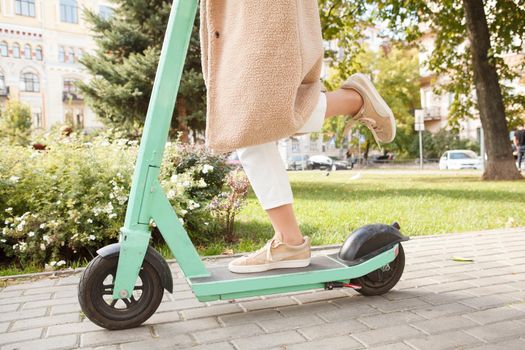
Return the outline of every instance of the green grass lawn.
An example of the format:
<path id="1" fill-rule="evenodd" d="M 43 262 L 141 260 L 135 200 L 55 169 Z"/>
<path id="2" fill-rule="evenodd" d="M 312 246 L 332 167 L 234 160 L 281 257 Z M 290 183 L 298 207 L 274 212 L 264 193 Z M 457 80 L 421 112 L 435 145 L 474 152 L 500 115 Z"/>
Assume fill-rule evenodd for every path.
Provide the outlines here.
<path id="1" fill-rule="evenodd" d="M 325 171 L 288 172 L 294 195 L 294 207 L 302 233 L 311 237 L 314 245 L 342 243 L 349 233 L 360 226 L 372 223 L 386 223 L 399 222 L 403 233 L 410 236 L 428 235 L 519 226 L 525 226 L 525 181 L 513 182 L 491 182 L 481 181 L 479 173 L 467 172 L 431 172 L 421 175 L 414 171 L 403 172 L 397 171 L 364 171 L 355 170 L 333 172 L 327 177 Z M 273 229 L 265 212 L 260 205 L 252 190 L 250 190 L 247 204 L 236 219 L 235 229 L 241 240 L 239 246 L 233 247 L 235 251 L 248 251 L 259 246 L 273 235 Z M 224 246 L 217 245 L 201 250 L 201 253 L 218 254 Z M 353 179 L 359 172 L 361 176 L 357 179 Z"/>

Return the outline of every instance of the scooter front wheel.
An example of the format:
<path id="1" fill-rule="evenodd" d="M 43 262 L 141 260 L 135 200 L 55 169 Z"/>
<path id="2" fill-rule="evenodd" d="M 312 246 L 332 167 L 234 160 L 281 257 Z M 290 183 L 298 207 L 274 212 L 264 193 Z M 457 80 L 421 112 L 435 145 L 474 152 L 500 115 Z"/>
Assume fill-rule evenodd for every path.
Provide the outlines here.
<path id="1" fill-rule="evenodd" d="M 98 256 L 91 261 L 81 276 L 78 288 L 78 295 L 81 308 L 86 317 L 99 326 L 107 329 L 114 330 L 126 329 L 136 327 L 146 321 L 157 309 L 163 297 L 163 287 L 158 273 L 154 267 L 145 260 L 141 268 L 131 298 L 113 299 L 112 297 L 118 262 L 118 254 L 106 257 Z"/>
<path id="2" fill-rule="evenodd" d="M 395 286 L 402 276 L 405 264 L 405 256 L 403 248 L 401 244 L 399 244 L 399 252 L 395 259 L 390 263 L 378 269 L 373 271 L 366 275 L 352 280 L 352 282 L 362 287 L 355 290 L 359 293 L 366 296 L 380 295 L 386 293 Z"/>

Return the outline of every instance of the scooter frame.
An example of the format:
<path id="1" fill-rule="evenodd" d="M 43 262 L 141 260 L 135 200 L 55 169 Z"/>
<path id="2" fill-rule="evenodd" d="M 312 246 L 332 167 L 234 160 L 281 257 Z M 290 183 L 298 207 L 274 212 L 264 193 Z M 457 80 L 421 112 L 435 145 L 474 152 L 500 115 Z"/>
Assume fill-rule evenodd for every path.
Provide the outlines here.
<path id="1" fill-rule="evenodd" d="M 381 249 L 368 259 L 350 264 L 346 264 L 333 257 L 328 257 L 334 264 L 332 268 L 266 275 L 244 276 L 240 278 L 220 280 L 210 280 L 212 273 L 204 265 L 163 190 L 158 179 L 165 146 L 182 74 L 187 51 L 198 5 L 198 0 L 174 0 L 171 11 L 149 104 L 131 189 L 124 225 L 121 229 L 118 243 L 98 250 L 101 256 L 119 251 L 118 265 L 112 295 L 113 299 L 127 298 L 131 295 L 144 259 L 148 251 L 151 236 L 150 225 L 152 221 L 156 224 L 198 299 L 204 301 L 297 291 L 325 287 L 325 283 L 332 281 L 345 281 L 365 275 L 392 262 L 399 252 L 399 242 L 395 242 Z M 168 281 L 163 287 L 169 289 L 166 285 L 172 285 Z"/>

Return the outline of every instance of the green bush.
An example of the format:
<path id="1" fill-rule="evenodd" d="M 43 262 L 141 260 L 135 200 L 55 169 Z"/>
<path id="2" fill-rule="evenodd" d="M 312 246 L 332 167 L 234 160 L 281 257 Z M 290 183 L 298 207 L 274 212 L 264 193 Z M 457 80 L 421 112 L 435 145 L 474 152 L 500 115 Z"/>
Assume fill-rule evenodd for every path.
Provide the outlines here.
<path id="1" fill-rule="evenodd" d="M 47 147 L 44 151 L 13 145 L 3 147 L 0 165 L 0 263 L 15 263 L 21 267 L 34 263 L 42 266 L 46 263 L 62 265 L 84 258 L 91 259 L 99 247 L 118 241 L 119 229 L 123 224 L 133 170 L 138 151 L 137 142 L 116 138 L 111 138 L 101 135 L 91 138 L 74 133 L 66 136 L 60 133 L 52 133 L 39 141 Z M 209 153 L 199 146 L 183 146 L 178 140 L 167 145 L 165 161 L 161 170 L 161 183 L 185 228 L 198 245 L 220 237 L 216 236 L 218 222 L 205 207 L 222 189 L 229 169 L 224 164 L 224 159 Z"/>
<path id="2" fill-rule="evenodd" d="M 8 101 L 0 112 L 0 140 L 10 144 L 22 145 L 23 146 L 28 144 L 31 132 L 31 109 L 26 105 L 16 100 L 14 101 Z"/>
<path id="3" fill-rule="evenodd" d="M 433 134 L 427 131 L 423 131 L 423 143 L 424 157 L 427 159 L 433 159 L 440 158 L 443 153 L 448 150 L 459 149 L 469 149 L 479 153 L 479 144 L 470 140 L 460 139 L 458 135 L 445 129 L 441 129 L 441 130 Z M 409 149 L 409 154 L 414 157 L 419 155 L 419 137 L 414 137 Z"/>

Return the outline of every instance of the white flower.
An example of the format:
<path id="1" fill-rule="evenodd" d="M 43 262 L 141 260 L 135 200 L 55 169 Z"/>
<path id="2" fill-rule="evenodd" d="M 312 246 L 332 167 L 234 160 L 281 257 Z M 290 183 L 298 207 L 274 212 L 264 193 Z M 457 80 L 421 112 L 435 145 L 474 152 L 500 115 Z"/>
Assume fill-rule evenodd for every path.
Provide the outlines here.
<path id="1" fill-rule="evenodd" d="M 202 173 L 208 173 L 210 170 L 210 172 L 213 171 L 214 167 L 213 169 L 213 166 L 206 164 L 205 164 L 202 169 Z"/>
<path id="2" fill-rule="evenodd" d="M 28 237 L 32 237 L 36 234 L 32 231 L 31 231 L 28 233 Z"/>
<path id="3" fill-rule="evenodd" d="M 50 263 L 50 267 L 51 265 L 52 267 L 56 265 L 58 263 L 55 261 L 51 261 Z"/>
<path id="4" fill-rule="evenodd" d="M 93 224 L 93 220 L 89 218 L 88 217 L 87 222 L 91 224 L 92 222 Z"/>
<path id="5" fill-rule="evenodd" d="M 170 190 L 170 192 L 169 190 L 167 194 L 166 194 L 168 199 L 172 199 L 175 198 L 176 192 L 174 190 Z"/>
<path id="6" fill-rule="evenodd" d="M 7 241 L 5 239 L 1 239 L 0 242 L 4 243 Z"/>
<path id="7" fill-rule="evenodd" d="M 177 182 L 177 174 L 175 174 L 171 176 L 170 181 L 173 182 Z"/>
<path id="8" fill-rule="evenodd" d="M 25 251 L 27 247 L 27 243 L 25 242 L 20 242 L 20 252 L 24 252 Z"/>
<path id="9" fill-rule="evenodd" d="M 113 218 L 117 217 L 117 214 L 116 213 L 112 213 L 108 215 L 108 218 L 112 219 Z"/>
<path id="10" fill-rule="evenodd" d="M 43 251 L 47 250 L 46 249 L 46 247 L 44 243 L 41 243 L 40 245 L 40 249 Z"/>
<path id="11" fill-rule="evenodd" d="M 200 204 L 190 199 L 189 201 L 188 208 L 190 210 L 197 208 L 201 207 L 200 206 Z"/>
<path id="12" fill-rule="evenodd" d="M 200 178 L 202 179 L 199 179 L 198 183 L 198 187 L 207 187 L 207 184 L 204 179 Z"/>
<path id="13" fill-rule="evenodd" d="M 15 250 L 18 248 L 19 244 L 16 244 L 12 246 L 12 249 Z"/>
<path id="14" fill-rule="evenodd" d="M 11 207 L 9 207 L 5 209 L 5 212 L 10 213 L 12 212 L 13 208 Z"/>
<path id="15" fill-rule="evenodd" d="M 67 263 L 63 260 L 61 260 L 57 262 L 56 265 L 57 266 L 61 266 L 66 264 Z"/>
<path id="16" fill-rule="evenodd" d="M 12 176 L 8 179 L 14 183 L 17 183 L 19 181 L 20 177 L 14 176 Z"/>
<path id="17" fill-rule="evenodd" d="M 89 240 L 95 241 L 94 240 L 97 238 L 93 235 L 89 235 L 88 239 L 89 237 Z"/>
<path id="18" fill-rule="evenodd" d="M 51 242 L 50 241 L 49 236 L 47 235 L 43 235 L 42 239 L 47 243 Z"/>
<path id="19" fill-rule="evenodd" d="M 204 222 L 205 225 L 209 225 L 209 223 L 208 222 Z"/>
<path id="20" fill-rule="evenodd" d="M 181 218 L 179 218 L 179 221 L 182 223 L 180 224 L 184 224 L 184 220 Z"/>
<path id="21" fill-rule="evenodd" d="M 186 180 L 181 184 L 185 187 L 189 187 L 191 185 L 190 181 Z"/>
<path id="22" fill-rule="evenodd" d="M 181 215 L 185 215 L 188 211 L 184 209 L 181 209 Z"/>
<path id="23" fill-rule="evenodd" d="M 44 229 L 46 226 L 45 222 L 44 224 L 43 222 L 39 227 L 40 229 Z"/>

